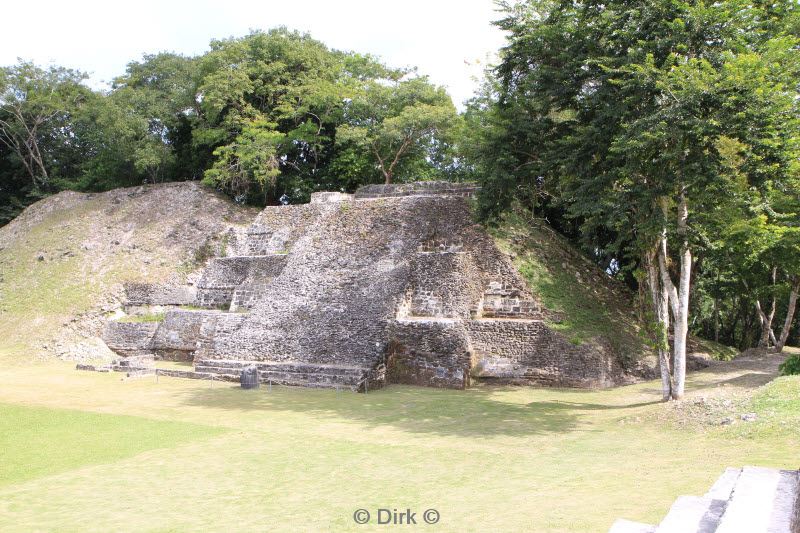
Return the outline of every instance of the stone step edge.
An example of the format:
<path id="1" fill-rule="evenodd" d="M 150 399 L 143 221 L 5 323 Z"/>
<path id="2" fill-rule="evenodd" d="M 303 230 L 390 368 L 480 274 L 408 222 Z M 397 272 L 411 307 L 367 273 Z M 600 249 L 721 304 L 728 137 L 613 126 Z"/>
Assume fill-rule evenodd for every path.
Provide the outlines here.
<path id="1" fill-rule="evenodd" d="M 787 471 L 764 467 L 744 466 L 734 488 L 725 513 L 721 518 L 718 529 L 719 533 L 734 533 L 742 531 L 776 531 L 768 527 L 774 518 L 775 504 L 778 496 L 777 492 L 783 475 L 793 473 L 797 475 L 797 471 Z"/>
<path id="2" fill-rule="evenodd" d="M 286 379 L 296 381 L 318 382 L 323 381 L 356 382 L 362 378 L 363 375 L 304 372 L 276 371 L 258 371 L 262 381 Z M 238 380 L 239 374 L 223 371 L 231 369 L 215 369 L 211 367 L 204 366 L 195 368 L 196 373 L 221 375 L 230 376 Z"/>
<path id="3" fill-rule="evenodd" d="M 315 369 L 329 369 L 358 372 L 357 371 L 365 372 L 371 369 L 367 367 L 344 365 L 318 364 L 290 361 L 292 362 L 235 360 L 225 359 L 201 359 L 194 362 L 195 366 L 207 366 L 237 368 L 243 368 L 253 365 L 257 367 L 273 367 L 277 368 L 294 366 L 299 367 L 305 367 Z"/>
<path id="4" fill-rule="evenodd" d="M 718 500 L 730 500 L 735 486 L 743 470 L 742 468 L 728 467 L 717 479 L 709 490 L 705 495 L 705 497 Z"/>
<path id="5" fill-rule="evenodd" d="M 162 369 L 157 369 L 155 373 L 158 376 L 204 380 L 215 380 L 229 382 L 240 382 L 240 375 L 186 371 L 182 370 Z M 356 391 L 356 386 L 336 383 L 330 383 L 308 382 L 300 380 L 274 380 L 270 384 L 278 386 L 284 386 L 325 389 L 344 389 Z M 262 380 L 261 381 L 265 385 L 271 382 Z"/>
<path id="6" fill-rule="evenodd" d="M 664 518 L 656 529 L 656 533 L 713 533 L 716 529 L 725 510 L 728 502 L 727 500 L 720 500 L 704 497 L 682 495 L 677 498 Z"/>

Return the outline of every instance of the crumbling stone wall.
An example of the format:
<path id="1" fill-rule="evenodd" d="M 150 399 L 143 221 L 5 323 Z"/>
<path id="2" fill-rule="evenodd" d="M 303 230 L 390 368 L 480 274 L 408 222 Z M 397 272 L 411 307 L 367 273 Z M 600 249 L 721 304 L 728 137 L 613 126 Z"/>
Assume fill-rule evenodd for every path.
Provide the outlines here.
<path id="1" fill-rule="evenodd" d="M 515 383 L 543 384 L 556 386 L 605 387 L 615 384 L 624 371 L 606 351 L 604 347 L 589 343 L 577 346 L 539 320 L 472 320 L 465 323 L 475 356 L 474 376 L 500 382 Z"/>
<path id="2" fill-rule="evenodd" d="M 303 205 L 293 205 L 278 207 L 270 207 L 261 212 L 246 233 L 247 243 L 245 247 L 247 254 L 251 256 L 289 253 L 294 242 L 304 234 L 308 228 L 314 226 L 323 211 L 328 206 L 320 204 L 307 204 Z"/>
<path id="3" fill-rule="evenodd" d="M 353 195 L 339 192 L 317 192 L 311 194 L 310 203 L 313 204 L 321 204 L 330 203 L 349 202 L 354 200 Z"/>
<path id="4" fill-rule="evenodd" d="M 198 282 L 197 301 L 201 306 L 216 308 L 229 307 L 234 299 L 234 292 L 241 287 L 244 292 L 247 288 L 242 285 L 253 287 L 277 276 L 283 268 L 285 263 L 286 255 L 221 257 L 210 260 Z M 240 305 L 245 306 L 244 293 L 238 299 Z"/>
<path id="5" fill-rule="evenodd" d="M 386 198 L 410 196 L 439 196 L 443 195 L 469 197 L 474 195 L 480 188 L 474 183 L 455 183 L 447 182 L 431 181 L 429 182 L 418 182 L 399 184 L 378 184 L 365 186 L 358 189 L 354 195 L 356 199 L 381 198 Z"/>
<path id="6" fill-rule="evenodd" d="M 417 252 L 411 260 L 411 268 L 408 316 L 458 318 L 467 319 L 470 315 L 470 310 L 481 297 L 483 291 L 484 277 L 472 259 L 472 255 L 465 252 Z"/>

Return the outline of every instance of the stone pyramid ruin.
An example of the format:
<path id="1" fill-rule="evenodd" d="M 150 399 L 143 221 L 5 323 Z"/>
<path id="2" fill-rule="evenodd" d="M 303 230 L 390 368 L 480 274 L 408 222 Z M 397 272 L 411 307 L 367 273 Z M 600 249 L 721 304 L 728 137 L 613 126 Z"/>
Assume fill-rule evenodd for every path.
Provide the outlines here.
<path id="1" fill-rule="evenodd" d="M 353 194 L 315 193 L 309 204 L 266 207 L 246 230 L 227 233 L 225 256 L 210 259 L 198 281 L 192 286 L 171 286 L 140 283 L 126 284 L 125 310 L 130 313 L 159 309 L 165 312 L 163 322 L 108 321 L 103 337 L 107 345 L 124 359 L 123 366 L 146 368 L 153 358 L 193 361 L 194 371 L 170 371 L 178 375 L 238 380 L 242 367 L 256 365 L 264 382 L 301 386 L 347 388 L 362 391 L 396 383 L 465 389 L 474 381 L 589 387 L 611 386 L 631 379 L 616 358 L 595 345 L 576 345 L 547 325 L 542 304 L 484 229 L 473 221 L 469 199 L 477 189 L 471 184 L 424 182 L 410 184 L 367 186 Z"/>

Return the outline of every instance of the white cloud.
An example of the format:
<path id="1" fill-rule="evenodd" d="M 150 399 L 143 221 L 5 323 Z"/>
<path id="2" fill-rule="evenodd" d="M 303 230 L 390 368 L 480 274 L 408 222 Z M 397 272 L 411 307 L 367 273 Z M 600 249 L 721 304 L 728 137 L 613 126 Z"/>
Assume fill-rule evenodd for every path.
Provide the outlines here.
<path id="1" fill-rule="evenodd" d="M 95 85 L 122 73 L 127 62 L 140 58 L 142 54 L 168 50 L 190 55 L 203 53 L 211 39 L 244 35 L 251 29 L 266 29 L 281 25 L 307 32 L 334 48 L 376 54 L 391 66 L 417 66 L 420 73 L 429 75 L 433 81 L 447 87 L 457 105 L 470 96 L 476 86 L 472 78 L 481 73 L 484 62 L 503 45 L 503 34 L 490 23 L 499 17 L 491 0 L 295 0 L 265 1 L 225 0 L 167 1 L 141 0 L 134 2 L 30 0 L 5 4 L 3 30 L 0 34 L 0 66 L 14 63 L 17 57 L 43 64 L 53 63 L 89 72 Z"/>

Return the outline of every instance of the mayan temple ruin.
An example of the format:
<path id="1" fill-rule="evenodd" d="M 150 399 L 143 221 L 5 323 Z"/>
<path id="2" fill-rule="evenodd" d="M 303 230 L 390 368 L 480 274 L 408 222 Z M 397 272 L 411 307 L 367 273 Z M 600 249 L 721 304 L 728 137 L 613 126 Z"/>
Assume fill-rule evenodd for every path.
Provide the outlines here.
<path id="1" fill-rule="evenodd" d="M 351 194 L 316 192 L 309 204 L 266 207 L 246 231 L 229 231 L 226 238 L 226 256 L 211 258 L 195 285 L 177 286 L 131 283 L 125 285 L 127 313 L 157 308 L 166 312 L 162 322 L 108 321 L 103 337 L 107 345 L 125 359 L 118 363 L 129 368 L 147 368 L 153 358 L 193 361 L 194 372 L 175 370 L 174 375 L 238 380 L 242 369 L 255 363 L 264 382 L 289 385 L 347 388 L 362 391 L 398 383 L 465 389 L 475 380 L 511 383 L 605 388 L 632 379 L 615 357 L 596 344 L 575 345 L 544 322 L 547 311 L 485 230 L 471 219 L 470 198 L 476 189 L 473 185 L 423 181 L 414 184 L 366 186 Z"/>

